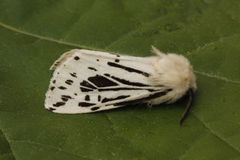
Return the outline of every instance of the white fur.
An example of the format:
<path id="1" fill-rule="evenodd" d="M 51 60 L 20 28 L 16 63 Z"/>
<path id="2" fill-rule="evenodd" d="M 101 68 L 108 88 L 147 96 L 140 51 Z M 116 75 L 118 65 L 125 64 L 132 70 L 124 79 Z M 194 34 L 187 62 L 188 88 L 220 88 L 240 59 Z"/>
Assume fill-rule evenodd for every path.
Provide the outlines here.
<path id="1" fill-rule="evenodd" d="M 156 73 L 152 78 L 153 83 L 157 85 L 159 85 L 163 84 L 172 88 L 173 92 L 166 97 L 166 100 L 170 102 L 168 103 L 172 103 L 174 102 L 183 96 L 190 88 L 194 91 L 196 91 L 197 87 L 196 82 L 196 78 L 193 72 L 193 69 L 190 63 L 184 56 L 171 53 L 167 54 L 164 54 L 154 47 L 153 48 L 153 52 L 159 56 L 157 57 L 153 63 Z M 153 104 L 158 104 L 163 100 L 157 99 L 155 99 L 150 102 Z"/>

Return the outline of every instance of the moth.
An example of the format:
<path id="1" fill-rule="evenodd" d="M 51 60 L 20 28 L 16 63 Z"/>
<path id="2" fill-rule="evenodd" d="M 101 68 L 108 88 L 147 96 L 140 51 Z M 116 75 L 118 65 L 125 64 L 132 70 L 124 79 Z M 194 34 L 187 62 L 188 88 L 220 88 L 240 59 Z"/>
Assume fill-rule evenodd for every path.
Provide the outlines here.
<path id="1" fill-rule="evenodd" d="M 81 49 L 75 49 L 65 53 L 58 59 L 54 63 L 50 69 L 54 71 L 46 96 L 45 103 L 45 108 L 53 112 L 58 113 L 74 114 L 79 113 L 86 113 L 112 109 L 132 104 L 141 103 L 146 103 L 151 106 L 163 103 L 173 103 L 185 95 L 189 95 L 189 101 L 180 121 L 182 123 L 190 111 L 193 95 L 197 88 L 196 82 L 196 78 L 194 74 L 193 69 L 190 63 L 184 56 L 171 53 L 166 54 L 154 47 L 152 47 L 152 51 L 156 55 L 148 57 L 139 57 L 124 55 L 114 54 L 106 52 Z"/>

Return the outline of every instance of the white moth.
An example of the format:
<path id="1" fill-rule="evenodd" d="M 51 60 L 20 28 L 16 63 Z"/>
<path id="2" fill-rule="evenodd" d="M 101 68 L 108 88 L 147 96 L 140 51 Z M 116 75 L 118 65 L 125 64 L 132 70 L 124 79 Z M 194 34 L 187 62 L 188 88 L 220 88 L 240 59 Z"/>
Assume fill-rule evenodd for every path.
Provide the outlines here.
<path id="1" fill-rule="evenodd" d="M 190 100 L 187 108 L 185 111 L 181 121 L 185 118 L 190 109 L 192 96 L 197 87 L 196 84 L 196 79 L 192 67 L 187 59 L 181 55 L 171 54 L 173 53 L 165 54 L 154 47 L 152 47 L 152 51 L 157 55 L 149 57 L 138 57 L 123 55 L 113 54 L 106 52 L 95 51 L 82 49 L 75 49 L 65 53 L 57 60 L 55 62 L 50 69 L 54 71 L 46 96 L 45 103 L 45 108 L 53 112 L 58 113 L 76 114 L 77 113 L 87 113 L 111 109 L 124 106 L 129 104 L 142 103 L 146 103 L 150 105 L 154 105 L 162 103 L 172 103 L 189 93 Z"/>

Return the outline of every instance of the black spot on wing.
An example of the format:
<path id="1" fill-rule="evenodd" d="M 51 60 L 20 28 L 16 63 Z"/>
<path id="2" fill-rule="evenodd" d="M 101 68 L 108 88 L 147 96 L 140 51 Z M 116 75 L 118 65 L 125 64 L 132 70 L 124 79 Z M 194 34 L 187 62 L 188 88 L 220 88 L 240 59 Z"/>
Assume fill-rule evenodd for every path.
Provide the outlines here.
<path id="1" fill-rule="evenodd" d="M 69 79 L 64 82 L 67 83 L 65 84 L 72 85 L 73 82 L 74 81 Z"/>
<path id="2" fill-rule="evenodd" d="M 132 86 L 145 87 L 149 86 L 149 85 L 137 82 L 133 82 L 123 79 L 113 76 L 111 76 L 111 78 L 123 84 Z"/>
<path id="3" fill-rule="evenodd" d="M 52 83 L 55 84 L 56 82 L 56 80 L 53 80 Z"/>
<path id="4" fill-rule="evenodd" d="M 102 96 L 98 95 L 98 101 L 101 101 L 101 97 Z"/>
<path id="5" fill-rule="evenodd" d="M 93 67 L 88 67 L 88 69 L 95 71 L 97 71 L 97 69 Z"/>
<path id="6" fill-rule="evenodd" d="M 126 105 L 140 103 L 144 101 L 160 97 L 165 95 L 170 91 L 173 89 L 168 89 L 160 92 L 158 92 L 154 93 L 149 95 L 149 96 L 137 99 L 126 101 L 121 102 L 117 103 L 114 104 L 114 106 L 122 105 Z"/>
<path id="7" fill-rule="evenodd" d="M 104 88 L 98 89 L 99 92 L 106 91 L 112 91 L 127 90 L 147 90 L 151 92 L 155 91 L 157 91 L 153 89 L 141 88 L 134 88 L 130 87 L 132 88 L 122 87 L 118 87 L 116 88 Z"/>
<path id="8" fill-rule="evenodd" d="M 51 107 L 47 108 L 47 110 L 52 111 L 57 110 L 54 108 Z"/>
<path id="9" fill-rule="evenodd" d="M 131 96 L 129 95 L 123 95 L 113 98 L 105 98 L 102 100 L 102 104 L 103 103 L 116 100 L 124 99 Z"/>
<path id="10" fill-rule="evenodd" d="M 103 75 L 110 77 L 110 74 L 106 73 Z"/>
<path id="11" fill-rule="evenodd" d="M 56 88 L 53 86 L 49 88 L 51 89 L 50 90 L 52 91 Z"/>
<path id="12" fill-rule="evenodd" d="M 61 99 L 66 102 L 68 101 L 68 99 L 63 97 Z"/>
<path id="13" fill-rule="evenodd" d="M 79 102 L 78 106 L 79 105 L 81 107 L 89 107 L 97 104 L 93 103 L 83 102 Z"/>
<path id="14" fill-rule="evenodd" d="M 90 101 L 90 96 L 88 95 L 86 95 L 85 98 L 86 101 Z"/>
<path id="15" fill-rule="evenodd" d="M 72 97 L 68 95 L 63 95 L 62 94 L 61 99 L 66 102 L 67 101 L 70 99 L 72 99 Z"/>
<path id="16" fill-rule="evenodd" d="M 115 62 L 119 63 L 117 62 L 121 61 L 119 59 L 115 59 Z"/>
<path id="17" fill-rule="evenodd" d="M 149 77 L 149 73 L 144 72 L 133 68 L 121 65 L 116 63 L 110 62 L 107 63 L 107 64 L 112 67 L 120 68 L 121 69 L 125 70 L 129 72 L 133 72 L 144 75 L 144 76 Z"/>
<path id="18" fill-rule="evenodd" d="M 145 84 L 137 82 L 133 82 L 120 78 L 113 76 L 109 75 L 111 74 L 105 73 L 104 75 L 108 77 L 110 77 L 115 80 L 123 84 L 130 85 L 130 86 L 145 87 L 149 87 L 150 85 Z"/>
<path id="19" fill-rule="evenodd" d="M 97 76 L 89 77 L 88 79 L 89 81 L 98 87 L 105 87 L 114 86 L 118 86 L 118 84 L 112 81 L 107 78 L 100 75 L 95 75 Z"/>
<path id="20" fill-rule="evenodd" d="M 65 102 L 58 102 L 54 104 L 53 105 L 53 106 L 58 107 L 65 105 Z"/>
<path id="21" fill-rule="evenodd" d="M 91 110 L 94 111 L 98 110 L 100 107 L 92 107 Z"/>
<path id="22" fill-rule="evenodd" d="M 71 75 L 71 76 L 75 78 L 77 78 L 77 76 L 75 72 L 69 74 Z"/>
<path id="23" fill-rule="evenodd" d="M 67 88 L 63 86 L 59 86 L 61 87 L 57 87 L 62 90 L 68 89 Z"/>
<path id="24" fill-rule="evenodd" d="M 75 56 L 74 58 L 76 61 L 80 59 L 78 56 Z"/>
<path id="25" fill-rule="evenodd" d="M 63 95 L 61 96 L 69 99 L 72 99 L 72 97 L 68 95 Z"/>
<path id="26" fill-rule="evenodd" d="M 88 82 L 84 80 L 79 84 L 82 86 L 93 89 L 95 89 L 97 88 Z"/>
<path id="27" fill-rule="evenodd" d="M 85 92 L 94 91 L 92 89 L 84 88 L 85 87 L 80 87 L 81 92 Z"/>

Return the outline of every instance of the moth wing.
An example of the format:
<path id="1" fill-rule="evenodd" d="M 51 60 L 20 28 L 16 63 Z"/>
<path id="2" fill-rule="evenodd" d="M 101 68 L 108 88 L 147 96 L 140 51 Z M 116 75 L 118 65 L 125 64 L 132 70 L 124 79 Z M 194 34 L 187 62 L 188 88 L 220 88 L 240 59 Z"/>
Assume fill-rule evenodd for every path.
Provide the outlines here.
<path id="1" fill-rule="evenodd" d="M 51 68 L 55 69 L 46 95 L 45 104 L 45 108 L 54 112 L 61 113 L 85 113 L 92 112 L 120 107 L 124 105 L 134 103 L 151 99 L 161 95 L 166 92 L 166 88 L 159 86 L 160 87 L 153 86 L 149 80 L 149 77 L 155 72 L 153 67 L 151 58 L 143 58 L 130 56 L 116 55 L 104 52 L 85 50 L 72 50 L 62 55 L 54 64 Z"/>

